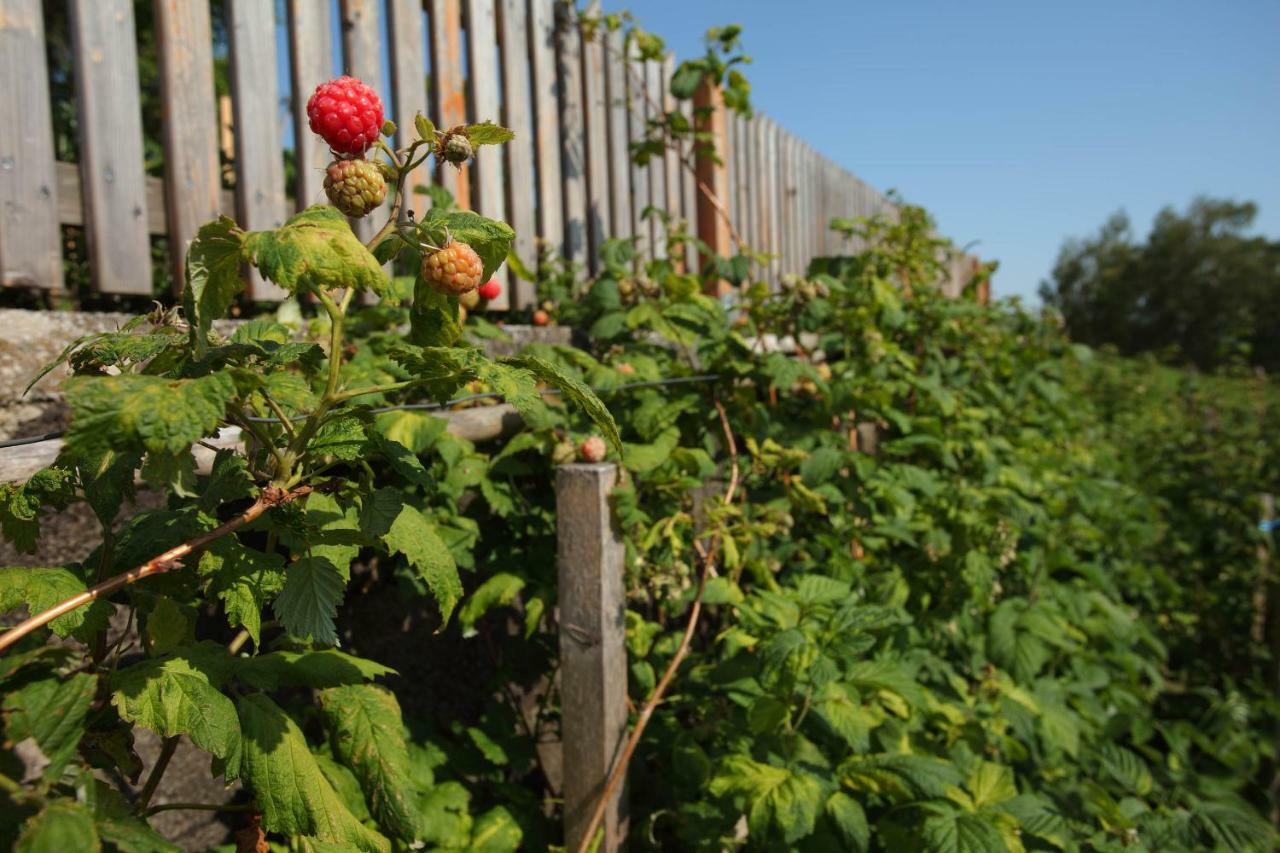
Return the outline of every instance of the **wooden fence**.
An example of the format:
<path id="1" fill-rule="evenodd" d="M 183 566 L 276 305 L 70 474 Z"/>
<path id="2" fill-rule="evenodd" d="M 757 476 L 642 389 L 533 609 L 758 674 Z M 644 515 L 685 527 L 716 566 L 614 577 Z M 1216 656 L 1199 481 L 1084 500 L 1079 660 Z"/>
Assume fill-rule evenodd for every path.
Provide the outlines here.
<path id="1" fill-rule="evenodd" d="M 201 223 L 226 212 L 249 230 L 276 227 L 294 210 L 324 199 L 321 184 L 328 153 L 307 128 L 304 102 L 317 84 L 335 75 L 335 46 L 341 50 L 342 70 L 376 84 L 404 143 L 420 110 L 442 126 L 496 119 L 517 131 L 514 143 L 482 149 L 470 168 L 415 175 L 417 183 L 441 182 L 467 207 L 513 224 L 520 258 L 532 259 L 538 236 L 569 258 L 593 267 L 599 245 L 609 237 L 636 237 L 644 255 L 664 254 L 664 229 L 644 212 L 652 205 L 682 219 L 720 250 L 731 250 L 734 235 L 755 249 L 775 255 L 769 275 L 804 271 L 811 257 L 849 247 L 825 226 L 829 219 L 892 210 L 885 197 L 762 114 L 747 118 L 716 111 L 724 164 L 705 163 L 702 177 L 715 202 L 699 192 L 694 173 L 679 162 L 688 152 L 673 151 L 643 167 L 630 163 L 629 144 L 642 137 L 648 116 L 675 104 L 665 84 L 677 60 L 645 61 L 625 54 L 621 33 L 580 27 L 571 8 L 551 0 L 341 0 L 335 20 L 329 0 L 286 0 L 287 39 L 277 38 L 277 0 L 224 0 L 231 94 L 216 97 L 214 27 L 208 0 L 154 0 L 154 34 L 161 77 L 163 180 L 146 173 L 134 0 L 69 0 L 79 163 L 55 160 L 42 0 L 0 0 L 0 266 L 4 285 L 59 289 L 64 281 L 61 225 L 84 226 L 94 289 L 105 294 L 152 294 L 152 236 L 167 237 L 174 289 L 180 288 L 186 246 Z M 283 153 L 287 122 L 292 124 L 297 184 L 287 189 Z M 525 307 L 534 300 L 532 283 L 516 282 L 510 306 Z M 258 300 L 280 297 L 272 284 L 255 278 L 249 294 Z M 228 175 L 220 167 L 220 149 L 233 165 Z M 495 307 L 508 308 L 508 287 Z M 419 215 L 427 199 L 413 196 Z"/>

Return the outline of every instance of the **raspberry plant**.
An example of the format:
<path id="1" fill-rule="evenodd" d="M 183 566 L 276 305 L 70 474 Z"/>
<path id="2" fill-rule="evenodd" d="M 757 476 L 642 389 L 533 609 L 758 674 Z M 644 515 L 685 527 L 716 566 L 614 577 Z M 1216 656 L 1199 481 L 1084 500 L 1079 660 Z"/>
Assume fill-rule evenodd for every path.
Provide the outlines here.
<path id="1" fill-rule="evenodd" d="M 246 232 L 225 216 L 202 227 L 189 250 L 181 314 L 168 312 L 74 342 L 46 371 L 65 362 L 75 375 L 64 384 L 73 418 L 58 462 L 23 483 L 0 486 L 0 517 L 6 538 L 28 552 L 37 545 L 40 509 L 84 501 L 101 524 L 102 542 L 81 565 L 0 570 L 0 610 L 26 606 L 31 618 L 0 636 L 3 649 L 5 834 L 20 849 L 172 849 L 146 823 L 151 797 L 181 734 L 213 757 L 215 775 L 244 785 L 251 814 L 245 832 L 282 837 L 303 848 L 382 851 L 433 837 L 411 776 L 414 772 L 396 697 L 370 681 L 390 669 L 339 650 L 334 620 L 358 553 L 388 561 L 434 600 L 443 627 L 463 595 L 456 563 L 467 539 L 399 485 L 430 485 L 433 477 L 412 450 L 377 427 L 368 405 L 392 393 L 443 402 L 471 383 L 482 382 L 532 419 L 546 416 L 540 388 L 548 384 L 586 412 L 619 449 L 617 428 L 593 392 L 548 361 L 532 356 L 494 360 L 461 340 L 457 295 L 491 276 L 507 255 L 513 235 L 508 225 L 465 211 L 434 209 L 423 222 L 399 221 L 405 176 L 441 143 L 427 119 L 416 117 L 421 136 L 399 152 L 384 143 L 381 103 L 362 83 L 345 77 L 319 87 L 309 106 L 313 126 L 338 153 L 325 186 L 342 208 L 314 205 L 272 231 Z M 396 299 L 381 265 L 401 254 L 424 257 L 416 283 L 406 289 L 408 321 L 376 370 L 369 370 L 347 329 L 354 307 L 364 295 Z M 309 341 L 268 317 L 248 321 L 227 338 L 213 330 L 243 288 L 245 264 L 318 311 Z M 344 215 L 367 212 L 381 201 L 383 171 L 395 182 L 389 220 L 366 246 L 356 238 Z M 218 450 L 207 473 L 199 473 L 191 448 L 229 426 L 243 430 L 244 451 Z M 134 724 L 164 737 L 164 752 L 144 782 L 131 743 Z M 138 480 L 169 495 L 165 507 L 118 522 Z M 287 712 L 278 695 L 299 688 L 315 690 L 317 704 L 304 715 Z M 313 754 L 303 730 L 319 722 L 333 743 L 332 758 Z M 468 134 L 474 144 L 503 141 L 510 133 L 485 124 Z M 137 629 L 141 650 L 122 647 L 130 633 L 111 619 L 119 611 Z M 115 787 L 92 773 L 105 766 L 131 784 Z M 351 810 L 348 785 L 362 792 L 368 810 Z M 503 826 L 497 812 L 476 827 L 487 835 Z M 362 158 L 370 147 L 386 156 L 380 164 Z M 48 632 L 79 644 L 45 644 Z"/>

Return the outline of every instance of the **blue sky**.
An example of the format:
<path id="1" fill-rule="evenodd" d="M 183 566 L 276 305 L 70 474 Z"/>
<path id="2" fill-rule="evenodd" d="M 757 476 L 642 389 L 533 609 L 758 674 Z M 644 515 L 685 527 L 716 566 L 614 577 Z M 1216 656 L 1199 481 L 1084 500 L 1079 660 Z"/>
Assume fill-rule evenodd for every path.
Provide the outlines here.
<path id="1" fill-rule="evenodd" d="M 1057 2 L 857 2 L 845 0 L 698 2 L 694 0 L 632 0 L 625 7 L 681 57 L 701 50 L 701 35 L 709 26 L 742 23 L 746 50 L 755 60 L 747 70 L 756 106 L 880 189 L 894 188 L 934 212 L 942 232 L 962 244 L 978 239 L 977 254 L 1002 261 L 994 284 L 997 294 L 1033 297 L 1065 237 L 1091 234 L 1111 212 L 1124 207 L 1144 237 L 1157 210 L 1169 204 L 1182 208 L 1198 193 L 1254 200 L 1261 205 L 1257 231 L 1280 238 L 1280 3 L 1275 0 Z"/>

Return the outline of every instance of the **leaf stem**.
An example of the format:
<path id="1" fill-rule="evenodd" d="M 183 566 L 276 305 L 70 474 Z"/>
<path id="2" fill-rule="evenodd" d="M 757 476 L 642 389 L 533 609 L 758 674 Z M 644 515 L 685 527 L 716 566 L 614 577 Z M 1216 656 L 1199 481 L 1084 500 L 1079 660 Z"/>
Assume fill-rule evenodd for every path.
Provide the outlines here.
<path id="1" fill-rule="evenodd" d="M 227 803 L 223 804 L 211 803 L 175 802 L 160 804 L 148 808 L 141 812 L 139 816 L 145 818 L 160 812 L 175 810 L 188 810 L 226 812 L 251 811 L 255 808 L 254 803 Z"/>
<path id="2" fill-rule="evenodd" d="M 139 796 L 136 808 L 140 810 L 145 810 L 154 794 L 162 777 L 174 754 L 179 742 L 179 737 L 175 735 L 165 739 L 162 748 L 154 766 Z"/>

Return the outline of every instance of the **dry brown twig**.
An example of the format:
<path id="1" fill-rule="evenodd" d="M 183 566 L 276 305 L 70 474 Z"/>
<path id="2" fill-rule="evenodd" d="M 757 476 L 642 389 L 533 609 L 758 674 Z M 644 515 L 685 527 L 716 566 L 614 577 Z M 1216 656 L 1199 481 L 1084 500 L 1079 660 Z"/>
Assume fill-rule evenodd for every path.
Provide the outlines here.
<path id="1" fill-rule="evenodd" d="M 615 795 L 641 737 L 653 713 L 665 694 L 688 651 L 700 617 L 703 597 L 708 576 L 720 548 L 721 538 L 718 533 L 706 548 L 695 539 L 694 546 L 702 560 L 698 586 L 685 630 L 678 648 L 637 717 L 636 723 L 610 774 L 601 797 L 575 853 L 588 853 L 594 837 L 602 823 L 609 804 Z M 733 499 L 739 483 L 738 453 L 726 412 L 719 400 L 714 402 L 727 443 L 731 465 L 730 479 L 723 497 L 724 504 L 729 504 Z"/>
<path id="2" fill-rule="evenodd" d="M 163 573 L 180 566 L 183 559 L 216 540 L 255 520 L 269 509 L 300 498 L 314 490 L 312 486 L 302 486 L 290 492 L 271 485 L 264 489 L 255 503 L 238 515 L 216 528 L 164 552 L 133 569 L 110 578 L 52 607 L 33 615 L 0 636 L 0 654 L 23 637 L 57 618 L 146 577 Z"/>

